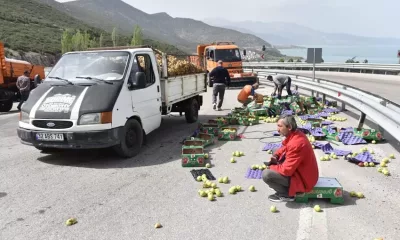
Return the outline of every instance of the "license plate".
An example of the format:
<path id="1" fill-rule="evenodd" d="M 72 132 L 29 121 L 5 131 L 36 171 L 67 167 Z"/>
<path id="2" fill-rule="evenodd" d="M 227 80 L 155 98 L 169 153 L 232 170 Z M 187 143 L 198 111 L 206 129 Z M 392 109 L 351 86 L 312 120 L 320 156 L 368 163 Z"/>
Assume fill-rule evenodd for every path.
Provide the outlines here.
<path id="1" fill-rule="evenodd" d="M 36 133 L 36 139 L 40 141 L 64 141 L 64 137 L 62 133 Z"/>

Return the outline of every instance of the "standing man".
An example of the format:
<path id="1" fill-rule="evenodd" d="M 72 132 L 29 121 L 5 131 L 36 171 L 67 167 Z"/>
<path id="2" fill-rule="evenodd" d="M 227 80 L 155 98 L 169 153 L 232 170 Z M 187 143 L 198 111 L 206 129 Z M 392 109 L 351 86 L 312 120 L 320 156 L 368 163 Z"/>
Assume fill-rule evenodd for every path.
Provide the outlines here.
<path id="1" fill-rule="evenodd" d="M 221 111 L 221 107 L 224 99 L 224 96 L 226 85 L 229 89 L 230 83 L 230 79 L 229 72 L 222 66 L 224 61 L 220 60 L 218 62 L 218 66 L 211 71 L 209 75 L 210 79 L 214 77 L 213 84 L 213 97 L 212 101 L 213 103 L 213 107 L 214 111 L 217 107 L 217 103 L 216 105 L 217 99 L 217 95 L 219 95 L 218 107 L 218 111 Z"/>
<path id="2" fill-rule="evenodd" d="M 283 116 L 279 119 L 277 129 L 280 135 L 285 137 L 285 139 L 282 143 L 282 147 L 277 150 L 273 155 L 270 162 L 268 164 L 270 169 L 265 169 L 262 174 L 264 182 L 269 185 L 269 187 L 276 191 L 276 193 L 269 196 L 269 200 L 274 202 L 293 201 L 297 193 L 306 193 L 311 191 L 318 181 L 319 173 L 317 161 L 312 147 L 305 134 L 297 129 L 297 125 L 294 116 Z"/>
<path id="3" fill-rule="evenodd" d="M 29 71 L 27 70 L 25 70 L 23 75 L 19 76 L 17 80 L 16 85 L 19 90 L 21 98 L 21 99 L 17 107 L 19 111 L 21 111 L 21 107 L 24 101 L 25 101 L 28 99 L 30 90 L 30 84 Z"/>
<path id="4" fill-rule="evenodd" d="M 273 82 L 275 86 L 274 91 L 272 94 L 273 96 L 276 95 L 276 91 L 278 90 L 278 99 L 281 99 L 282 93 L 283 88 L 286 86 L 286 90 L 289 96 L 292 96 L 292 93 L 290 88 L 291 86 L 291 79 L 289 76 L 285 75 L 279 75 L 273 76 L 269 75 L 267 78 L 268 80 Z"/>

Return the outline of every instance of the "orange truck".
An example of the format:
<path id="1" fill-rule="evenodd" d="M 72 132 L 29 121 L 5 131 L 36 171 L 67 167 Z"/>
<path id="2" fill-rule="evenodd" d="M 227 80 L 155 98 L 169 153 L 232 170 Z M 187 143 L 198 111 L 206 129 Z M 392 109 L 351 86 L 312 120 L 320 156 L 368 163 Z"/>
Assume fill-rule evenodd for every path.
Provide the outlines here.
<path id="1" fill-rule="evenodd" d="M 202 44 L 197 46 L 197 56 L 192 56 L 190 61 L 195 64 L 201 66 L 209 74 L 217 65 L 218 60 L 223 60 L 223 66 L 227 69 L 230 74 L 231 80 L 231 86 L 236 87 L 257 83 L 259 82 L 257 75 L 253 73 L 249 72 L 244 72 L 242 66 L 242 60 L 240 51 L 238 46 L 233 42 L 220 42 L 222 41 L 208 44 Z M 213 87 L 213 82 L 208 75 L 207 82 L 209 87 Z"/>
<path id="2" fill-rule="evenodd" d="M 7 112 L 11 110 L 13 105 L 13 102 L 17 100 L 20 96 L 19 92 L 16 86 L 16 83 L 19 76 L 23 75 L 24 71 L 27 70 L 30 72 L 31 85 L 31 89 L 35 88 L 34 79 L 38 80 L 45 77 L 44 66 L 34 65 L 28 62 L 14 59 L 9 59 L 5 57 L 5 51 L 4 44 L 0 41 L 0 112 Z"/>

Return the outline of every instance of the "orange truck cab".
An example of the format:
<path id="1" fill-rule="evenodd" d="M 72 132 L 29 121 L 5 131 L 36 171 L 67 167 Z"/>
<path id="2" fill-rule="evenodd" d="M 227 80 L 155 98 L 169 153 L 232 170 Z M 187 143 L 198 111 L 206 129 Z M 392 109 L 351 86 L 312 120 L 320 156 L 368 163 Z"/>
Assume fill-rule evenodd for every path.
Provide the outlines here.
<path id="1" fill-rule="evenodd" d="M 205 62 L 202 64 L 208 74 L 216 67 L 219 60 L 223 60 L 223 67 L 227 69 L 230 75 L 231 79 L 231 86 L 243 86 L 249 84 L 253 84 L 258 82 L 258 78 L 256 74 L 249 72 L 245 72 L 243 71 L 241 54 L 238 46 L 233 43 L 235 42 L 216 42 L 209 44 L 202 44 L 197 46 L 197 53 L 200 58 Z M 208 86 L 212 88 L 213 84 L 212 79 L 208 78 Z"/>
<path id="2" fill-rule="evenodd" d="M 23 75 L 24 71 L 27 70 L 30 72 L 31 86 L 32 90 L 35 86 L 34 80 L 36 76 L 36 81 L 40 81 L 40 79 L 45 77 L 44 66 L 34 65 L 28 62 L 14 59 L 9 59 L 5 57 L 5 51 L 4 44 L 0 41 L 0 112 L 7 112 L 11 110 L 13 105 L 13 102 L 18 99 L 20 95 L 16 85 L 17 80 L 19 76 Z"/>

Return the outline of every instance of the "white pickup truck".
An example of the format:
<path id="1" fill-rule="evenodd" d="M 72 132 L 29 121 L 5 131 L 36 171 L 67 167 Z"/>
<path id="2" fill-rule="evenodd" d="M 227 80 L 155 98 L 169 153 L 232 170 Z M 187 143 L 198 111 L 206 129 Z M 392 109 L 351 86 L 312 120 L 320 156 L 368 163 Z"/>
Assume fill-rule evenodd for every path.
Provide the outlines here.
<path id="1" fill-rule="evenodd" d="M 162 116 L 174 112 L 185 113 L 186 121 L 190 123 L 196 122 L 198 118 L 198 112 L 203 102 L 201 94 L 207 91 L 206 78 L 206 73 L 193 74 L 168 78 L 167 73 L 167 56 L 163 54 L 162 66 L 158 66 L 154 50 L 150 47 L 144 46 L 136 47 L 123 47 L 96 49 L 66 53 L 61 58 L 47 75 L 42 84 L 32 91 L 27 101 L 23 104 L 17 133 L 23 144 L 31 145 L 42 151 L 51 151 L 62 148 L 67 149 L 114 148 L 118 154 L 124 157 L 133 157 L 138 154 L 145 140 L 146 135 L 160 127 Z"/>

